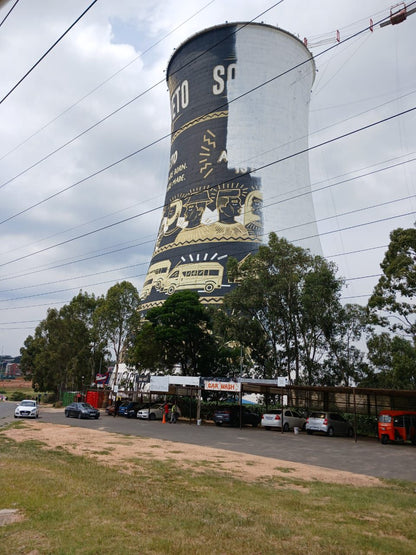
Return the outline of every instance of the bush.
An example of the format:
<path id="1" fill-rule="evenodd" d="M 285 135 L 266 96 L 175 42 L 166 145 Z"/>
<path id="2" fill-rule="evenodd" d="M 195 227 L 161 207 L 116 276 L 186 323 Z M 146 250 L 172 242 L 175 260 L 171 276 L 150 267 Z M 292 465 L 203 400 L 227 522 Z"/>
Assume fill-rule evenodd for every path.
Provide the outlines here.
<path id="1" fill-rule="evenodd" d="M 21 401 L 27 398 L 28 396 L 21 392 L 17 391 L 10 393 L 9 399 L 13 401 Z"/>
<path id="2" fill-rule="evenodd" d="M 42 402 L 46 404 L 52 404 L 56 402 L 57 400 L 57 394 L 55 393 L 50 393 L 46 394 L 46 393 L 42 395 Z"/>

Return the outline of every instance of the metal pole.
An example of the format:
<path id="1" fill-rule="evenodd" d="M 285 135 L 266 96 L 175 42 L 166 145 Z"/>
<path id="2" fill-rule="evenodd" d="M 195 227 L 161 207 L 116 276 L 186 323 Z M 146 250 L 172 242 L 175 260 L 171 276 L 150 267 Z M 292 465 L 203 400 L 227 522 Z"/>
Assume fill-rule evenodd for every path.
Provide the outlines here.
<path id="1" fill-rule="evenodd" d="M 240 425 L 240 429 L 242 429 L 242 384 L 240 384 L 239 401 L 239 415 Z"/>
<path id="2" fill-rule="evenodd" d="M 201 388 L 198 388 L 197 393 L 198 396 L 197 401 L 197 425 L 200 425 L 201 423 Z"/>
<path id="3" fill-rule="evenodd" d="M 353 395 L 354 413 L 354 434 L 355 442 L 357 442 L 357 431 L 356 404 L 356 394 L 355 387 L 353 387 Z"/>

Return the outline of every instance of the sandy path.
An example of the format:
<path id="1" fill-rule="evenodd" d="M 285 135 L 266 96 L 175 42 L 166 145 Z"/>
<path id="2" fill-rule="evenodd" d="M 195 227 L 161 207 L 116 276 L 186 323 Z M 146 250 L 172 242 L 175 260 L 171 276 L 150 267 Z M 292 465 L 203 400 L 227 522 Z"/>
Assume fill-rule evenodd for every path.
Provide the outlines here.
<path id="1" fill-rule="evenodd" d="M 377 478 L 358 474 L 252 455 L 246 455 L 230 451 L 150 438 L 135 437 L 74 427 L 65 425 L 57 425 L 35 421 L 24 421 L 24 427 L 0 430 L 0 433 L 18 442 L 35 439 L 43 443 L 46 449 L 61 447 L 72 453 L 91 457 L 103 464 L 120 467 L 127 473 L 132 466 L 131 459 L 136 458 L 170 460 L 174 458 L 176 464 L 181 464 L 183 468 L 190 467 L 195 471 L 209 469 L 249 481 L 253 481 L 275 477 L 283 477 L 308 481 L 321 481 L 329 483 L 339 483 L 357 486 L 383 486 L 382 481 Z M 113 457 L 116 449 L 117 457 Z"/>

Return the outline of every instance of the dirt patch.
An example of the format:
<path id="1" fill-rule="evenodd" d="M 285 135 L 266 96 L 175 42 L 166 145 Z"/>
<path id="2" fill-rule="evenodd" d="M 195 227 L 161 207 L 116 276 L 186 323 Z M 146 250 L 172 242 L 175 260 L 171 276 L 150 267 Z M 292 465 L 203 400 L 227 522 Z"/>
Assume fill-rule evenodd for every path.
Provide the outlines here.
<path id="1" fill-rule="evenodd" d="M 0 390 L 13 390 L 26 389 L 31 387 L 32 385 L 31 381 L 27 381 L 22 378 L 18 378 L 14 379 L 4 380 L 5 379 L 0 380 Z M 34 397 L 35 393 L 33 393 Z"/>
<path id="2" fill-rule="evenodd" d="M 357 474 L 264 457 L 170 441 L 129 436 L 68 426 L 28 421 L 23 428 L 11 428 L 0 432 L 15 441 L 37 440 L 43 443 L 46 449 L 63 448 L 73 454 L 91 457 L 103 464 L 119 468 L 122 472 L 130 472 L 134 467 L 133 459 L 155 459 L 163 461 L 175 460 L 175 464 L 197 471 L 213 470 L 248 481 L 254 481 L 282 477 L 307 481 L 318 481 L 368 487 L 379 487 L 383 485 L 378 478 Z"/>
<path id="3" fill-rule="evenodd" d="M 23 520 L 24 518 L 23 514 L 18 510 L 16 509 L 1 509 L 0 512 L 0 526 L 2 526 L 13 523 L 18 522 Z"/>

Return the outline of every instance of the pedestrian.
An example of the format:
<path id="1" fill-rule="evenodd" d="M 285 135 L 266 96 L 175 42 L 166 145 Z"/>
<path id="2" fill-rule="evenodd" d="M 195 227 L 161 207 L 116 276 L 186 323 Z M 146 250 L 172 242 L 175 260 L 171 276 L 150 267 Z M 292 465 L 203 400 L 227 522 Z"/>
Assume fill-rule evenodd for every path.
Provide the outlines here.
<path id="1" fill-rule="evenodd" d="M 164 418 L 165 422 L 168 422 L 169 405 L 167 402 L 166 402 L 164 406 Z"/>
<path id="2" fill-rule="evenodd" d="M 171 410 L 171 414 L 170 423 L 176 423 L 178 414 L 178 408 L 176 404 L 173 404 Z"/>
<path id="3" fill-rule="evenodd" d="M 116 417 L 120 406 L 121 405 L 121 401 L 120 398 L 117 398 L 115 404 L 114 412 L 113 416 Z"/>

